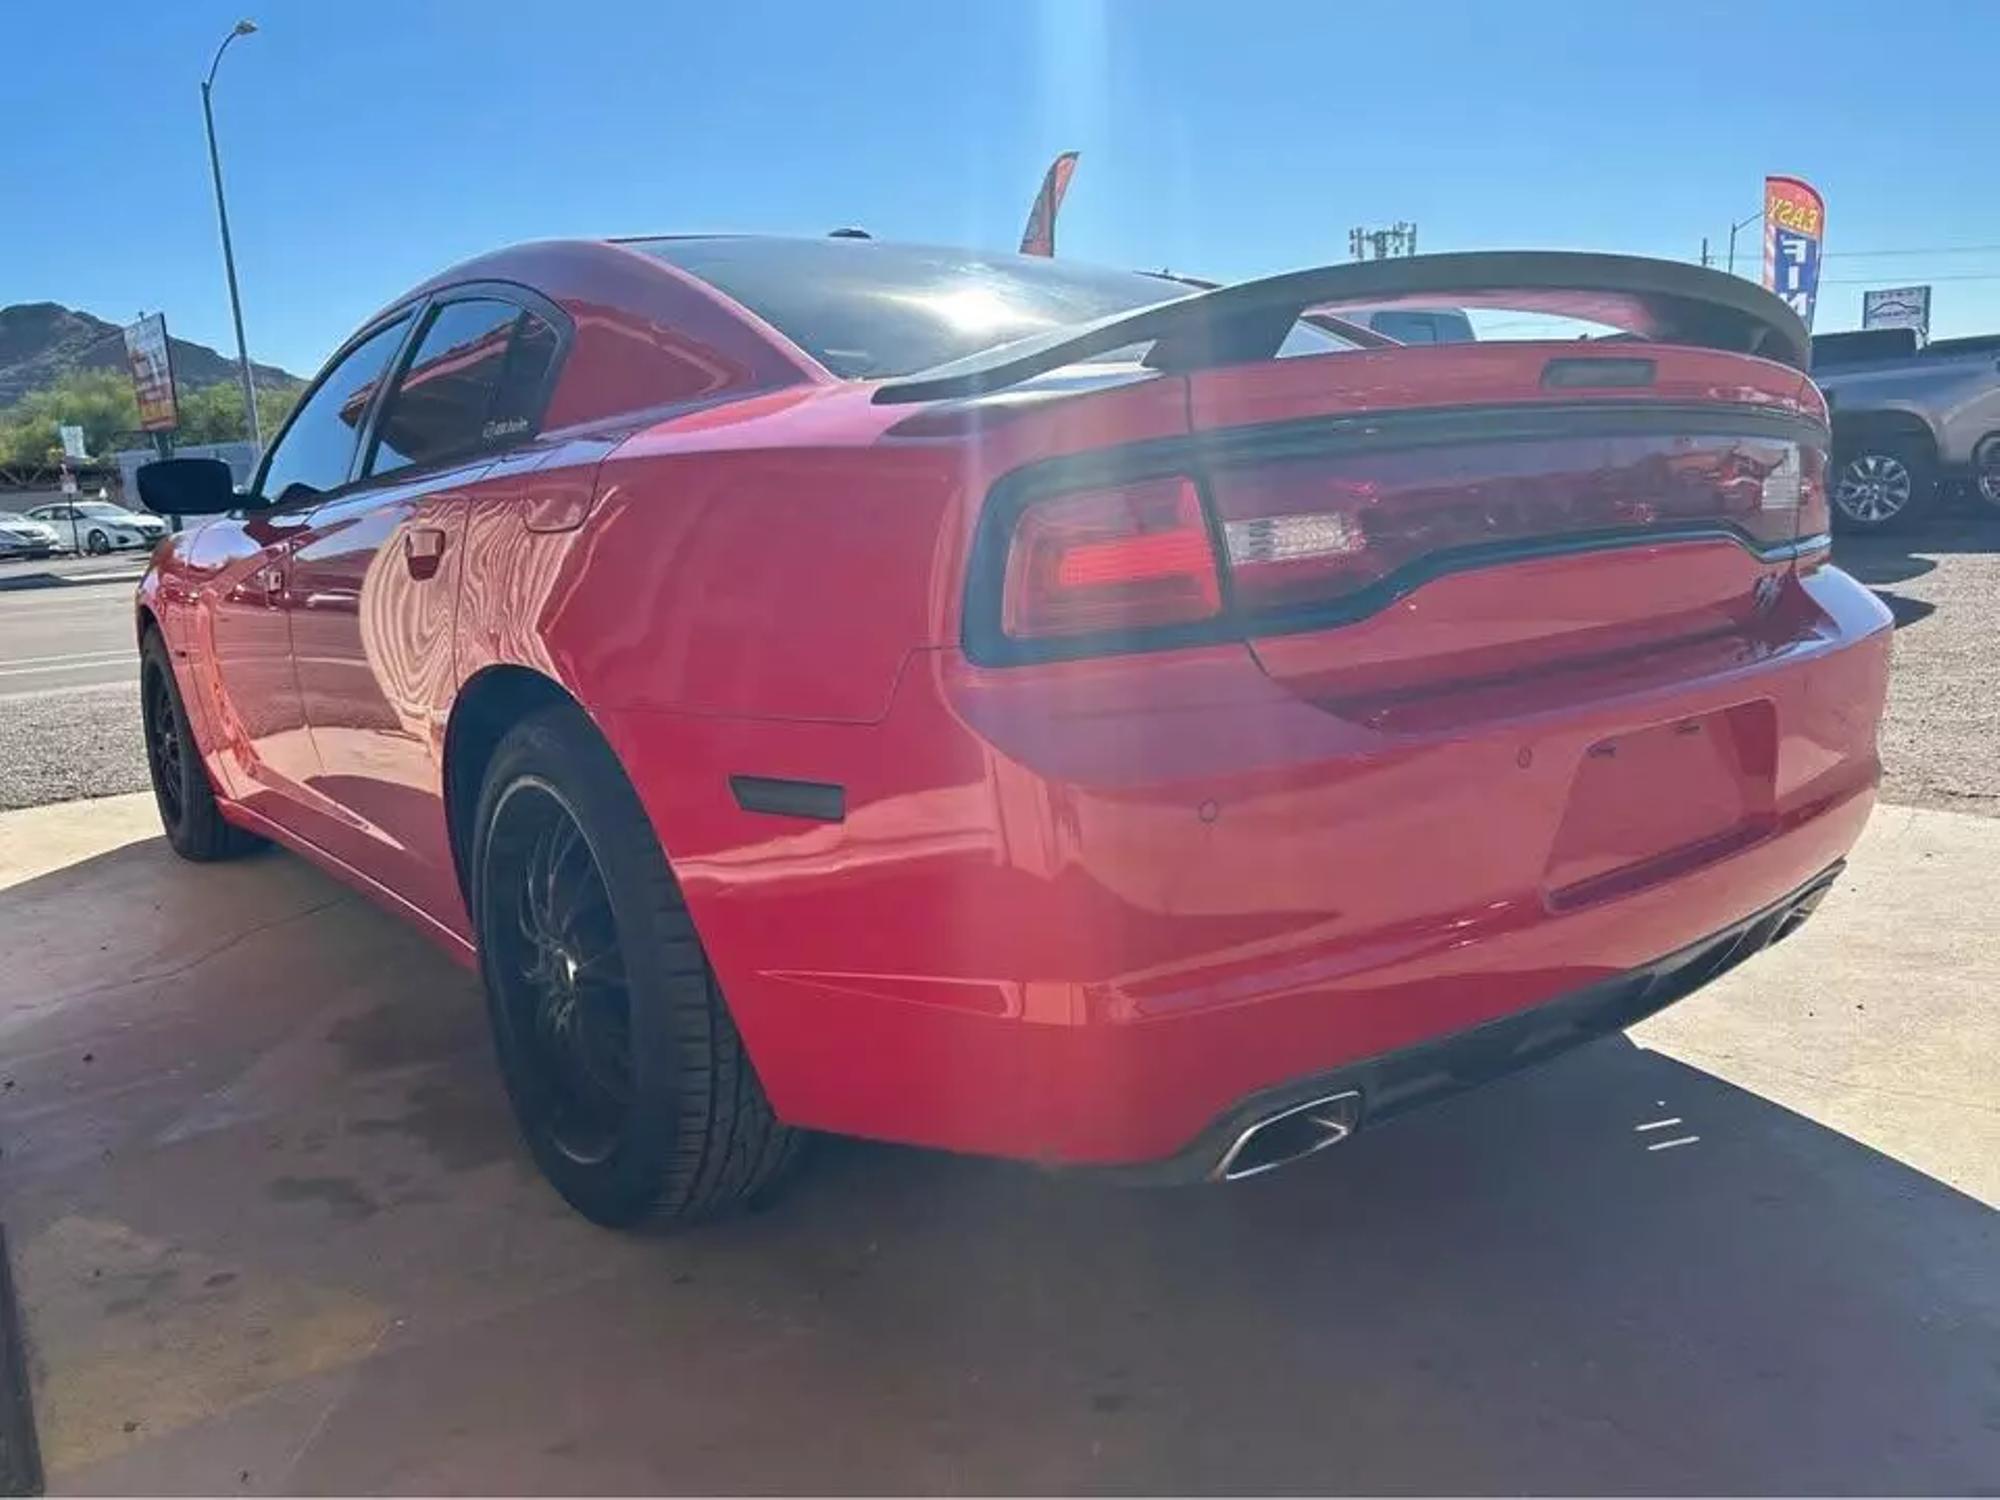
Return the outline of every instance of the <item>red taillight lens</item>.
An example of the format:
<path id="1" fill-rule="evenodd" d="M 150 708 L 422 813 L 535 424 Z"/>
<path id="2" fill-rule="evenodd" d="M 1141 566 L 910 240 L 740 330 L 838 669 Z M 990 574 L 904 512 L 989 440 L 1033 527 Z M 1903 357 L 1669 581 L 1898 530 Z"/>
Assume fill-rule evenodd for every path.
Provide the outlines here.
<path id="1" fill-rule="evenodd" d="M 1789 546 L 1797 537 L 1824 526 L 1823 464 L 1817 451 L 1778 439 L 1691 436 L 1552 440 L 1502 445 L 1468 444 L 1379 454 L 1300 458 L 1218 469 L 1208 477 L 1227 549 L 1235 606 L 1244 617 L 1329 605 L 1442 554 L 1609 534 L 1727 526 L 1761 547 Z"/>
<path id="2" fill-rule="evenodd" d="M 1831 552 L 1829 499 L 1827 485 L 1827 455 L 1823 450 L 1813 447 L 1801 447 L 1801 479 L 1796 535 L 1800 540 L 1819 539 L 1820 543 L 1810 551 L 1801 553 L 1800 562 L 1802 568 L 1816 568 L 1828 560 Z"/>
<path id="3" fill-rule="evenodd" d="M 1208 620 L 1219 614 L 1221 599 L 1218 571 L 1198 492 L 1192 480 L 1179 476 L 1068 494 L 1029 504 L 1016 519 L 1006 566 L 1001 609 L 1003 631 L 1011 638 L 1026 639 L 1119 633 Z"/>

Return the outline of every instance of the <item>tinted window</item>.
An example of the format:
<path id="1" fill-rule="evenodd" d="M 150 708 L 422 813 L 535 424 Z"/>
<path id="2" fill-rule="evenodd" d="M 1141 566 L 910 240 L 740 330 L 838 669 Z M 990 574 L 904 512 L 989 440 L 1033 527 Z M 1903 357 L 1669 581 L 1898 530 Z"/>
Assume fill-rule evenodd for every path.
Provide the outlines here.
<path id="1" fill-rule="evenodd" d="M 1915 329 L 1907 328 L 1887 328 L 1820 335 L 1811 338 L 1811 364 L 1816 369 L 1824 369 L 1835 365 L 1913 357 L 1918 349 Z"/>
<path id="2" fill-rule="evenodd" d="M 353 349 L 301 405 L 269 459 L 260 492 L 274 501 L 284 501 L 289 490 L 302 485 L 315 492 L 330 490 L 346 482 L 357 438 L 374 390 L 401 341 L 408 320 L 398 319 Z"/>
<path id="3" fill-rule="evenodd" d="M 381 474 L 503 444 L 530 431 L 556 345 L 555 331 L 544 321 L 512 304 L 488 298 L 446 303 L 431 314 L 408 368 L 385 405 L 370 473 Z"/>
<path id="4" fill-rule="evenodd" d="M 1375 331 L 1406 344 L 1429 344 L 1438 342 L 1436 322 L 1430 313 L 1393 311 L 1379 311 L 1370 317 L 1370 325 Z"/>
<path id="5" fill-rule="evenodd" d="M 910 373 L 1048 330 L 1189 295 L 1196 289 L 1143 274 L 1094 268 L 1042 258 L 835 238 L 821 241 L 719 237 L 642 241 L 634 245 L 697 276 L 763 318 L 839 376 L 873 378 Z"/>
<path id="6" fill-rule="evenodd" d="M 1288 358 L 1346 351 L 1359 347 L 1355 341 L 1313 324 L 1299 322 L 1294 324 L 1276 353 L 1276 358 Z"/>

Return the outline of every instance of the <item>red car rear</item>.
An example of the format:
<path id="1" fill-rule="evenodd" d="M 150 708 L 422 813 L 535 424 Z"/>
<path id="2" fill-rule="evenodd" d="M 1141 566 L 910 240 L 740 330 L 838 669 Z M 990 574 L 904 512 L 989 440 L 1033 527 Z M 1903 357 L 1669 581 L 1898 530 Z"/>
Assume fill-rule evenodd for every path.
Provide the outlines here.
<path id="1" fill-rule="evenodd" d="M 484 974 L 503 1066 L 529 1145 L 563 1194 L 605 1223 L 696 1214 L 760 1190 L 785 1167 L 804 1128 L 1166 1178 L 1249 1175 L 1341 1139 L 1356 1126 L 1631 1023 L 1786 933 L 1817 902 L 1872 806 L 1890 616 L 1826 558 L 1825 405 L 1803 373 L 1805 331 L 1781 302 L 1731 276 L 1653 261 L 1570 255 L 1445 256 L 1340 267 L 1184 296 L 1152 277 L 874 242 L 710 239 L 532 245 L 460 266 L 393 304 L 335 357 L 242 498 L 197 460 L 141 472 L 157 512 L 238 510 L 165 548 L 140 593 L 149 750 L 174 847 L 202 859 L 275 837 L 387 901 Z M 1624 332 L 1589 341 L 1357 348 L 1328 313 L 1401 301 L 1572 314 Z"/>

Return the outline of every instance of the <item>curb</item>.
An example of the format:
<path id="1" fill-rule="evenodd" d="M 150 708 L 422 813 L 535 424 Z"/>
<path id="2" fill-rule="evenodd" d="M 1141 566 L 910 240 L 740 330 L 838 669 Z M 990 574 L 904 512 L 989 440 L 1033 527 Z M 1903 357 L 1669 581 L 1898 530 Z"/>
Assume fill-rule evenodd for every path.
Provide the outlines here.
<path id="1" fill-rule="evenodd" d="M 43 572 L 0 576 L 0 592 L 26 591 L 38 589 L 76 587 L 100 584 L 136 583 L 144 577 L 144 570 L 125 572 L 89 574 L 72 576 Z"/>

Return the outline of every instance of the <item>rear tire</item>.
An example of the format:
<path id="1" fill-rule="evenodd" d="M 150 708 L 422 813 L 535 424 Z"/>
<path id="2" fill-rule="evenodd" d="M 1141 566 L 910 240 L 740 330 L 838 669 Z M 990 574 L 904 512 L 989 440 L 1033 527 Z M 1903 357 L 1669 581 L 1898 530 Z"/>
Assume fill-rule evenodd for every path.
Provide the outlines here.
<path id="1" fill-rule="evenodd" d="M 1927 513 L 1935 502 L 1938 488 L 1936 463 L 1927 445 L 1913 438 L 1886 437 L 1862 439 L 1836 450 L 1829 492 L 1833 520 L 1840 530 L 1855 533 L 1887 532 L 1907 527 Z"/>
<path id="2" fill-rule="evenodd" d="M 141 706 L 149 774 L 165 834 L 175 853 L 193 862 L 209 862 L 236 857 L 263 846 L 264 840 L 223 820 L 192 733 L 168 650 L 158 629 L 147 629 L 141 645 Z"/>
<path id="3" fill-rule="evenodd" d="M 737 1206 L 771 1188 L 796 1158 L 802 1135 L 776 1118 L 752 1067 L 645 811 L 615 757 L 580 712 L 559 705 L 535 712 L 510 730 L 495 750 L 479 796 L 471 864 L 474 920 L 497 1052 L 517 1120 L 535 1160 L 556 1190 L 584 1216 L 609 1227 L 691 1222 Z"/>

